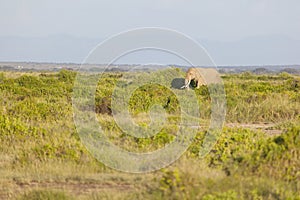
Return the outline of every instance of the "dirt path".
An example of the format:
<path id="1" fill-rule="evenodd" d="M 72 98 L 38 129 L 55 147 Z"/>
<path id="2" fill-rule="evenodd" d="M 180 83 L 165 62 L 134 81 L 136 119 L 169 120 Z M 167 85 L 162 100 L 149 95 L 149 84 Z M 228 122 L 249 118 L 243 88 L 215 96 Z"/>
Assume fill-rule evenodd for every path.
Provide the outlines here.
<path id="1" fill-rule="evenodd" d="M 90 194 L 99 192 L 103 191 L 110 192 L 129 192 L 133 190 L 136 186 L 132 184 L 124 182 L 79 182 L 81 181 L 63 182 L 55 181 L 51 182 L 47 181 L 42 182 L 32 181 L 27 182 L 15 182 L 11 183 L 10 188 L 13 188 L 13 191 L 7 191 L 0 188 L 0 199 L 11 199 L 11 197 L 15 197 L 25 192 L 25 191 L 40 190 L 60 191 L 64 191 L 74 196 L 87 196 Z"/>
<path id="2" fill-rule="evenodd" d="M 266 133 L 266 134 L 271 136 L 278 135 L 282 134 L 283 130 L 280 130 L 273 127 L 276 127 L 276 124 L 269 123 L 253 124 L 234 123 L 227 123 L 226 126 L 232 128 L 236 128 L 234 127 L 241 128 L 245 128 L 253 130 L 260 130 Z"/>

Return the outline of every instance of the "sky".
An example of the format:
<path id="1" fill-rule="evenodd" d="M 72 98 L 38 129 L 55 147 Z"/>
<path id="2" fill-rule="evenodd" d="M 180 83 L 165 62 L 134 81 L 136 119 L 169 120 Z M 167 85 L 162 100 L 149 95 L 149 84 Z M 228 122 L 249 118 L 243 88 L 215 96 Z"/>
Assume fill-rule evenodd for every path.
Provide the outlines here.
<path id="1" fill-rule="evenodd" d="M 11 0 L 0 0 L 0 37 L 14 36 L 23 37 L 46 37 L 56 35 L 63 35 L 84 38 L 106 38 L 123 31 L 140 27 L 162 27 L 176 30 L 196 39 L 203 39 L 211 41 L 228 42 L 233 42 L 242 40 L 246 38 L 259 36 L 266 37 L 280 36 L 288 38 L 292 40 L 300 41 L 300 1 L 296 0 L 210 0 L 127 0 L 125 1 L 107 0 Z"/>

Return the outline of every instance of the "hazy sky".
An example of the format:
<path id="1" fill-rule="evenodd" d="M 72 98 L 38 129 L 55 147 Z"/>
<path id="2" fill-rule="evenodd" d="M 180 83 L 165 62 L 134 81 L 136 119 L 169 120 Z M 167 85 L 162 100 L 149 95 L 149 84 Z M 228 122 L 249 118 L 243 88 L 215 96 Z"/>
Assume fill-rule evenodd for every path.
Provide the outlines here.
<path id="1" fill-rule="evenodd" d="M 0 36 L 45 36 L 61 34 L 72 35 L 81 37 L 104 38 L 128 29 L 146 26 L 164 27 L 177 30 L 195 38 L 202 38 L 211 40 L 226 41 L 238 40 L 249 36 L 270 35 L 283 35 L 295 39 L 300 40 L 300 0 L 294 0 L 185 0 L 123 0 L 118 1 L 114 0 L 11 0 L 0 0 Z"/>

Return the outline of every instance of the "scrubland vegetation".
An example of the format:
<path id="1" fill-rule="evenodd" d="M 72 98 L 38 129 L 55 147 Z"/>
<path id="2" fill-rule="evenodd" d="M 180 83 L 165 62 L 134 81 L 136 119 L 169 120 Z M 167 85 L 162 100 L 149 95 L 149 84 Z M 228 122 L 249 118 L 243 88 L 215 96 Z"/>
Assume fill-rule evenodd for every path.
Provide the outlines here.
<path id="1" fill-rule="evenodd" d="M 10 198 L 15 199 L 200 199 L 208 200 L 225 199 L 300 199 L 300 77 L 283 73 L 275 75 L 256 75 L 249 73 L 222 75 L 227 99 L 227 114 L 222 134 L 209 154 L 203 158 L 199 157 L 198 153 L 206 133 L 210 115 L 210 98 L 207 85 L 194 90 L 199 101 L 201 117 L 199 121 L 201 126 L 192 144 L 180 159 L 167 168 L 152 173 L 140 174 L 123 173 L 108 168 L 91 156 L 80 140 L 73 121 L 72 94 L 76 72 L 64 70 L 57 73 L 35 72 L 30 73 L 0 72 L 0 199 Z M 140 139 L 122 133 L 111 115 L 110 99 L 115 85 L 125 72 L 104 73 L 97 87 L 95 108 L 99 122 L 112 142 L 127 150 L 137 152 L 146 152 L 161 148 L 176 137 L 178 116 L 180 106 L 174 94 L 167 88 L 157 85 L 147 85 L 135 91 L 129 102 L 131 115 L 140 126 L 150 123 L 146 113 L 154 102 L 162 105 L 168 114 L 169 124 L 153 137 Z"/>

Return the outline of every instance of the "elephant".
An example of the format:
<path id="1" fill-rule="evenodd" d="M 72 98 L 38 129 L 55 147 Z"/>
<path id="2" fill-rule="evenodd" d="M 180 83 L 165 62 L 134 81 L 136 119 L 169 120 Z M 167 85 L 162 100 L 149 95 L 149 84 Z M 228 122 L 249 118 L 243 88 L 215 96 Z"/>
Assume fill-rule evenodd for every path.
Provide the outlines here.
<path id="1" fill-rule="evenodd" d="M 198 88 L 202 85 L 206 85 L 206 81 L 203 79 L 202 72 L 201 73 L 202 69 L 200 68 L 189 68 L 186 74 L 185 81 L 185 85 L 181 87 L 182 88 L 180 89 L 185 88 L 189 89 L 189 87 L 191 80 L 194 80 L 196 83 L 196 87 Z"/>

